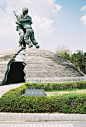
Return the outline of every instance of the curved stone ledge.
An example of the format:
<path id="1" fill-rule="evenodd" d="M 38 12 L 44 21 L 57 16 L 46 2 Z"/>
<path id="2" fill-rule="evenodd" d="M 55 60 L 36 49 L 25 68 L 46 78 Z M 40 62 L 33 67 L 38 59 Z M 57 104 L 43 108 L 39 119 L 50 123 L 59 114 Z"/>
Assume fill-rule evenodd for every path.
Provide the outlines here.
<path id="1" fill-rule="evenodd" d="M 84 77 L 67 77 L 61 78 L 63 77 L 59 78 L 55 77 L 57 78 L 29 78 L 27 79 L 26 77 L 26 82 L 35 83 L 58 83 L 71 82 L 82 81 L 86 81 L 86 76 L 82 76 Z"/>
<path id="2" fill-rule="evenodd" d="M 32 122 L 41 121 L 47 121 L 45 120 L 50 121 L 85 121 L 86 119 L 86 114 L 70 114 L 56 113 L 0 113 L 0 121 L 19 121 L 26 122 L 30 122 L 34 121 Z"/>

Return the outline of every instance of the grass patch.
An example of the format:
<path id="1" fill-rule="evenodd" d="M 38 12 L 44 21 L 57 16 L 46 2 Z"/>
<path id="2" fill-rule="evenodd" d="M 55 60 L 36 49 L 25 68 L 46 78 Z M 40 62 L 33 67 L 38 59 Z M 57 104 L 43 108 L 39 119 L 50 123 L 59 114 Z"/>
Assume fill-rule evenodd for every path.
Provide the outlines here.
<path id="1" fill-rule="evenodd" d="M 72 89 L 74 88 L 71 89 L 71 88 L 59 90 L 45 90 L 45 92 L 55 92 L 60 91 L 58 92 L 63 91 L 74 91 L 81 90 L 85 90 L 86 88 L 86 87 L 82 89 L 76 88 Z"/>
<path id="2" fill-rule="evenodd" d="M 71 91 L 55 91 L 57 90 L 53 91 L 48 91 L 50 92 L 46 91 L 46 93 L 45 91 L 46 95 L 52 96 L 56 96 L 59 95 L 64 94 L 77 93 L 86 93 L 86 89 L 83 89 L 79 90 L 81 89 L 76 89 L 75 91 L 75 89 Z"/>

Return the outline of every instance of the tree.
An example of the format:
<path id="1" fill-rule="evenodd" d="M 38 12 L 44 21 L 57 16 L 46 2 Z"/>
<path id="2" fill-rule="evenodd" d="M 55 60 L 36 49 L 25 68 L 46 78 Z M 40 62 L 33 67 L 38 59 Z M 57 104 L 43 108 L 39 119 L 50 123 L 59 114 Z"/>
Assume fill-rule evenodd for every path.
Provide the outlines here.
<path id="1" fill-rule="evenodd" d="M 71 57 L 70 58 L 71 51 L 67 48 L 65 47 L 67 46 L 58 46 L 57 48 L 57 52 L 56 50 L 57 54 L 70 61 Z"/>
<path id="2" fill-rule="evenodd" d="M 69 50 L 64 46 L 59 46 L 57 49 L 57 54 L 62 56 L 64 58 L 68 60 L 72 63 L 80 70 L 86 74 L 86 52 L 83 54 L 80 53 L 82 52 L 74 53 L 71 55 L 71 51 Z"/>
<path id="3" fill-rule="evenodd" d="M 83 67 L 82 70 L 86 75 L 86 52 L 85 52 L 82 59 L 82 63 Z"/>
<path id="4" fill-rule="evenodd" d="M 82 70 L 83 66 L 82 64 L 83 54 L 82 55 L 79 51 L 77 54 L 75 53 L 71 55 L 71 59 L 70 62 L 71 62 L 77 67 L 81 70 Z"/>

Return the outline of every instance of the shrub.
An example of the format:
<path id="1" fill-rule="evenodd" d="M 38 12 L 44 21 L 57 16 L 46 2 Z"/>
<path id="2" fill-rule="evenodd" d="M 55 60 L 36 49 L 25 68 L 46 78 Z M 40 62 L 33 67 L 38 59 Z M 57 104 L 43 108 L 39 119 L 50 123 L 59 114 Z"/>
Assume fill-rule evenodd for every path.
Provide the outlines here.
<path id="1" fill-rule="evenodd" d="M 19 112 L 24 113 L 22 112 L 29 113 L 47 113 L 51 112 L 50 113 L 54 112 L 65 113 L 75 113 L 86 114 L 86 94 L 67 94 L 56 96 L 48 97 L 50 96 L 27 96 L 29 97 L 22 96 L 23 91 L 28 87 L 25 86 L 21 86 L 15 89 L 13 89 L 4 94 L 0 99 L 0 112 Z"/>
<path id="2" fill-rule="evenodd" d="M 30 83 L 25 83 L 26 86 L 30 89 L 44 89 L 45 91 L 56 90 L 60 90 L 73 89 L 77 89 L 75 88 L 81 89 L 86 88 L 86 81 L 81 81 L 79 82 L 75 82 L 71 83 L 73 82 L 65 83 L 48 83 L 44 84 Z"/>

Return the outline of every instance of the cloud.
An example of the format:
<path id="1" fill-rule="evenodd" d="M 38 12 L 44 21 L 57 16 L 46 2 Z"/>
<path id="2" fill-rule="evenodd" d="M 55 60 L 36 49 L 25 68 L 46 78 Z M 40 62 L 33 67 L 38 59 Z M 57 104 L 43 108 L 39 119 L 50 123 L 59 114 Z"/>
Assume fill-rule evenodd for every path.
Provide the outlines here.
<path id="1" fill-rule="evenodd" d="M 26 0 L 22 1 L 24 0 L 20 0 L 20 1 L 23 5 L 28 7 L 31 12 L 31 14 L 36 15 L 45 16 L 49 16 L 55 14 L 59 11 L 61 10 L 62 6 L 58 5 L 60 4 L 55 4 L 55 0 L 35 0 L 37 1 L 33 0 L 28 0 L 30 1 Z"/>
<path id="2" fill-rule="evenodd" d="M 86 25 L 86 15 L 85 15 L 83 16 L 82 16 L 80 20 L 82 23 L 82 24 Z"/>
<path id="3" fill-rule="evenodd" d="M 84 16 L 82 16 L 80 20 L 82 23 L 82 24 L 86 25 L 86 14 L 85 16 L 86 9 L 86 5 L 82 7 L 81 10 L 82 12 L 84 9 Z"/>
<path id="4" fill-rule="evenodd" d="M 82 7 L 81 10 L 81 11 L 86 10 L 86 5 Z"/>
<path id="5" fill-rule="evenodd" d="M 0 31 L 0 37 L 5 38 L 10 38 L 8 37 L 12 38 L 15 34 L 14 35 L 15 31 L 15 24 L 14 26 L 15 22 L 13 19 L 12 15 L 13 15 L 11 11 L 10 13 L 10 8 L 6 10 L 8 11 L 4 12 L 1 8 L 0 11 L 0 18 L 1 16 L 0 21 L 0 29 L 1 33 Z"/>
<path id="6" fill-rule="evenodd" d="M 45 36 L 45 35 L 53 33 L 55 30 L 56 32 L 56 29 L 52 27 L 52 25 L 54 21 L 50 19 L 46 18 L 48 17 L 43 17 L 36 15 L 34 15 L 33 18 L 33 23 L 34 21 L 33 25 L 34 29 L 35 29 L 37 34 L 41 36 Z"/>
<path id="7" fill-rule="evenodd" d="M 62 8 L 63 7 L 58 4 L 54 4 L 54 13 L 56 13 L 62 9 Z"/>

